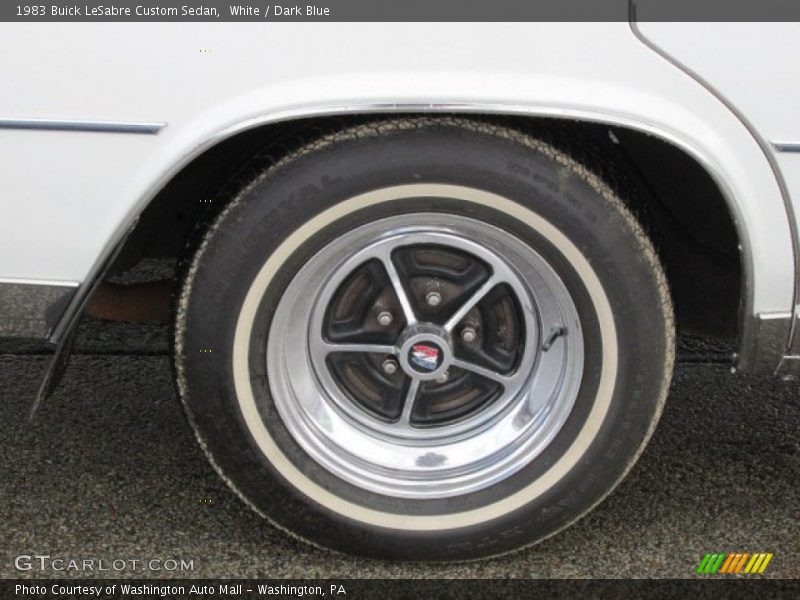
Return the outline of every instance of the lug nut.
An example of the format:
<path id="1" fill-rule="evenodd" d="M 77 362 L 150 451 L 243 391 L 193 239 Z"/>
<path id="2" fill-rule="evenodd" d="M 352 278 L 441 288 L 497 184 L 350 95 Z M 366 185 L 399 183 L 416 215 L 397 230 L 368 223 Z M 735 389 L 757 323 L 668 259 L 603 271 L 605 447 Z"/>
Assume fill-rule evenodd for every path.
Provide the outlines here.
<path id="1" fill-rule="evenodd" d="M 426 301 L 428 305 L 434 307 L 440 304 L 442 299 L 440 294 L 437 292 L 429 292 L 426 296 Z"/>
<path id="2" fill-rule="evenodd" d="M 377 319 L 378 323 L 382 326 L 389 326 L 393 321 L 393 315 L 387 311 L 383 311 L 378 314 Z"/>
<path id="3" fill-rule="evenodd" d="M 438 383 L 442 384 L 447 382 L 449 378 L 449 371 L 445 371 L 439 375 L 436 379 L 435 381 Z"/>
<path id="4" fill-rule="evenodd" d="M 471 327 L 465 327 L 461 333 L 461 340 L 467 343 L 471 343 L 475 341 L 477 334 L 475 329 Z"/>
<path id="5" fill-rule="evenodd" d="M 382 364 L 382 369 L 387 375 L 391 375 L 397 372 L 398 366 L 396 362 L 392 359 L 386 359 Z"/>

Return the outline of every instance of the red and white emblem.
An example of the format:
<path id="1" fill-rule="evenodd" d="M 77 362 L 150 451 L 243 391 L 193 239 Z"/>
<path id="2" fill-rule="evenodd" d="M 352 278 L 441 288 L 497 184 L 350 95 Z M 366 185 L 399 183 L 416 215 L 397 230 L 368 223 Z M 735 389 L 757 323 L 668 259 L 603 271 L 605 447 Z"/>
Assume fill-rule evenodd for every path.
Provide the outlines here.
<path id="1" fill-rule="evenodd" d="M 418 344 L 413 346 L 410 355 L 410 362 L 415 366 L 423 370 L 434 371 L 439 365 L 440 349 L 434 346 L 426 344 Z"/>

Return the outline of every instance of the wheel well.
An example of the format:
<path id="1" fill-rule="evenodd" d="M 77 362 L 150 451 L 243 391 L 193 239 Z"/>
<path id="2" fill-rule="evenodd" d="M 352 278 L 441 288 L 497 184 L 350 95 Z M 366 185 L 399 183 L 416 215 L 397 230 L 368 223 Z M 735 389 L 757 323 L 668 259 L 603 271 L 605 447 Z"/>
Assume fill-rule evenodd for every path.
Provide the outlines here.
<path id="1" fill-rule="evenodd" d="M 703 167 L 684 151 L 656 137 L 634 130 L 610 125 L 559 119 L 523 117 L 485 117 L 508 126 L 524 130 L 562 148 L 605 177 L 622 192 L 630 207 L 644 224 L 657 248 L 668 277 L 676 309 L 678 331 L 732 340 L 736 338 L 739 324 L 738 315 L 742 277 L 738 235 L 728 206 L 719 188 Z M 208 223 L 225 204 L 232 183 L 248 177 L 295 148 L 327 132 L 369 119 L 397 117 L 368 116 L 316 118 L 266 125 L 238 134 L 215 145 L 186 165 L 156 196 L 142 213 L 110 273 L 115 274 L 130 268 L 144 257 L 180 258 L 192 237 Z"/>

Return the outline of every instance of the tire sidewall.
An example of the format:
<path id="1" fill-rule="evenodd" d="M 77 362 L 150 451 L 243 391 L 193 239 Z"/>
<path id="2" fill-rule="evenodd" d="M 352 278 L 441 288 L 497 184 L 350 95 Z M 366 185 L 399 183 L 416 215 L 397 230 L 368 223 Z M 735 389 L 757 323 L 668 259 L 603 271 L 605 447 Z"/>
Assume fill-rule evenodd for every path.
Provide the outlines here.
<path id="1" fill-rule="evenodd" d="M 219 470 L 241 495 L 273 521 L 321 545 L 363 554 L 412 559 L 469 558 L 502 552 L 554 533 L 587 511 L 610 491 L 636 458 L 659 413 L 671 365 L 670 317 L 653 261 L 640 229 L 620 204 L 582 170 L 545 145 L 533 150 L 514 140 L 456 127 L 416 127 L 382 136 L 352 137 L 286 160 L 246 188 L 216 222 L 196 256 L 187 279 L 178 330 L 181 343 L 176 355 L 183 399 L 194 426 Z M 322 212 L 376 188 L 423 182 L 459 185 L 503 196 L 553 225 L 590 261 L 613 317 L 615 355 L 609 358 L 591 321 L 598 316 L 581 278 L 557 249 L 526 223 L 493 209 L 457 200 L 395 202 L 350 213 L 330 224 L 289 256 L 261 298 L 248 342 L 250 379 L 263 421 L 290 462 L 331 493 L 359 503 L 359 495 L 307 458 L 285 429 L 271 399 L 264 357 L 271 316 L 283 290 L 303 261 L 344 230 L 380 216 L 421 210 L 454 211 L 500 226 L 530 244 L 548 260 L 573 294 L 589 344 L 581 391 L 572 415 L 546 451 L 521 473 L 480 493 L 484 497 L 507 497 L 539 477 L 564 454 L 590 415 L 604 359 L 615 361 L 613 389 L 607 409 L 583 458 L 534 500 L 497 518 L 458 528 L 419 531 L 383 527 L 346 517 L 294 487 L 275 466 L 281 457 L 267 456 L 255 441 L 240 410 L 232 360 L 239 310 L 265 262 L 275 255 L 287 237 Z M 421 512 L 463 511 L 476 505 L 456 498 Z M 404 514 L 420 504 L 393 500 L 382 505 L 386 512 Z M 375 499 L 362 491 L 360 503 L 375 508 Z"/>

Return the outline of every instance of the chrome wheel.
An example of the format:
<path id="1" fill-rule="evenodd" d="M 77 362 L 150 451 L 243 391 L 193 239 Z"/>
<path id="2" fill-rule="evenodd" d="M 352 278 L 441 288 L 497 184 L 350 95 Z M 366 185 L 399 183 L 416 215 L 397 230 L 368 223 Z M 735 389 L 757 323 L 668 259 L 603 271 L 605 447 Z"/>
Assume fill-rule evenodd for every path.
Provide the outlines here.
<path id="1" fill-rule="evenodd" d="M 564 284 L 541 256 L 510 233 L 469 218 L 425 212 L 388 218 L 352 230 L 321 249 L 294 277 L 279 302 L 269 336 L 267 359 L 270 384 L 280 416 L 297 442 L 320 465 L 355 486 L 385 495 L 410 498 L 444 498 L 477 491 L 506 479 L 534 459 L 555 436 L 569 415 L 580 385 L 583 362 L 583 342 L 577 311 Z"/>

